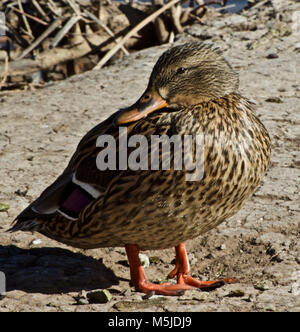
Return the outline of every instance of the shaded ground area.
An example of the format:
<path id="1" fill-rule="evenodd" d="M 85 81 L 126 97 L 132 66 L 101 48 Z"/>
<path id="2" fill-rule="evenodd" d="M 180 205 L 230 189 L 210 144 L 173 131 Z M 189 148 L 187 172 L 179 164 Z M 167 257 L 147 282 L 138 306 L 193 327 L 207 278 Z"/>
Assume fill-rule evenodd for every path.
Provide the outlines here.
<path id="1" fill-rule="evenodd" d="M 37 234 L 21 233 L 5 233 L 14 217 L 34 199 L 55 179 L 66 165 L 80 138 L 93 126 L 121 107 L 128 106 L 138 98 L 146 86 L 151 69 L 158 56 L 171 45 L 163 46 L 141 51 L 99 71 L 89 72 L 35 91 L 8 95 L 0 97 L 1 109 L 0 120 L 0 202 L 9 205 L 9 210 L 0 213 L 0 270 L 6 273 L 7 281 L 7 294 L 0 299 L 0 311 L 151 311 L 300 311 L 300 211 L 299 200 L 300 178 L 300 83 L 299 78 L 300 56 L 299 36 L 292 18 L 294 12 L 300 9 L 296 1 L 287 1 L 284 8 L 268 7 L 250 11 L 243 15 L 231 15 L 221 16 L 206 26 L 195 25 L 180 36 L 176 43 L 182 43 L 188 40 L 206 40 L 220 46 L 226 57 L 240 74 L 241 93 L 257 102 L 257 114 L 270 132 L 273 146 L 271 167 L 259 189 L 239 213 L 213 231 L 187 243 L 193 275 L 205 279 L 224 277 L 237 277 L 241 282 L 208 292 L 191 291 L 178 298 L 156 296 L 146 299 L 128 287 L 129 272 L 124 248 L 89 250 L 77 250 L 63 245 Z M 151 264 L 145 271 L 151 281 L 162 281 L 172 268 L 173 249 L 145 252 L 151 259 Z M 87 291 L 108 288 L 114 297 L 106 304 L 79 304 L 74 298 L 83 290 Z"/>

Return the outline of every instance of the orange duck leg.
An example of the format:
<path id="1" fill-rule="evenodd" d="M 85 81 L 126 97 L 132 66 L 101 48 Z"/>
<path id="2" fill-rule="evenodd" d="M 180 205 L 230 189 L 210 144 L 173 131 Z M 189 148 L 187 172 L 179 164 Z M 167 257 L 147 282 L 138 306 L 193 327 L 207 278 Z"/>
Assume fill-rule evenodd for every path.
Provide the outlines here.
<path id="1" fill-rule="evenodd" d="M 177 275 L 177 284 L 168 283 L 156 284 L 149 283 L 146 278 L 144 271 L 139 259 L 139 247 L 136 245 L 129 244 L 125 246 L 130 266 L 131 286 L 134 286 L 136 290 L 146 293 L 152 292 L 152 293 L 160 295 L 182 295 L 184 291 L 191 289 L 198 288 L 205 290 L 210 290 L 221 286 L 227 283 L 231 283 L 236 282 L 236 279 L 229 278 L 225 279 L 210 281 L 201 281 L 194 278 L 189 273 L 190 269 L 186 250 L 185 243 L 181 243 L 175 247 L 176 253 L 176 265 L 174 270 L 169 274 L 169 278 L 173 278 Z"/>

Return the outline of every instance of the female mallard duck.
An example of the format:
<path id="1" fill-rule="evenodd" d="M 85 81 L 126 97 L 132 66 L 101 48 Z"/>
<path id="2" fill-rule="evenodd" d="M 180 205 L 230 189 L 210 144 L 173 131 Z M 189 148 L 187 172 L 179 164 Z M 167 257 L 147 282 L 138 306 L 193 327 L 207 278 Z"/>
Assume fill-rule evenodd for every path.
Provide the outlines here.
<path id="1" fill-rule="evenodd" d="M 205 44 L 195 42 L 171 48 L 162 55 L 154 67 L 146 91 L 132 107 L 120 110 L 94 128 L 83 137 L 67 167 L 57 180 L 17 217 L 11 231 L 36 231 L 63 243 L 80 248 L 92 248 L 125 246 L 130 265 L 131 281 L 138 291 L 169 295 L 175 295 L 194 287 L 214 287 L 233 280 L 201 281 L 191 277 L 184 241 L 194 238 L 213 228 L 238 211 L 258 186 L 268 167 L 270 155 L 270 140 L 266 129 L 253 112 L 251 103 L 238 93 L 238 76 L 216 48 Z M 133 169 L 124 166 L 119 157 L 134 150 L 122 142 L 118 132 L 121 126 L 126 127 L 128 140 L 135 135 L 143 135 L 148 143 L 154 135 L 162 135 L 182 137 L 189 135 L 194 138 L 199 135 L 204 138 L 201 152 L 203 172 L 202 176 L 188 182 L 186 174 L 192 174 L 190 168 L 184 166 L 181 170 L 174 166 L 180 156 L 171 151 L 171 169 L 148 169 L 144 167 Z M 177 278 L 177 284 L 166 283 L 159 285 L 148 283 L 138 257 L 139 250 L 168 248 L 175 245 L 176 253 L 176 266 L 169 276 Z M 116 166 L 106 170 L 99 164 L 99 160 L 106 164 L 108 156 L 98 159 L 100 153 L 106 150 L 98 139 L 113 137 L 116 141 Z M 151 153 L 148 144 L 139 156 L 148 166 Z M 188 158 L 197 159 L 198 148 L 191 148 Z M 160 162 L 164 153 L 160 147 Z M 136 162 L 144 162 L 136 157 Z"/>

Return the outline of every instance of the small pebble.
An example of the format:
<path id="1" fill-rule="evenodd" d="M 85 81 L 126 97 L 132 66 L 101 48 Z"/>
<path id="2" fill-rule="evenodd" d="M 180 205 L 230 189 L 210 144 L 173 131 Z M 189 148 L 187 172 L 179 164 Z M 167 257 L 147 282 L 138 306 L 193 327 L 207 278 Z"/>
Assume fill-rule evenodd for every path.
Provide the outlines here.
<path id="1" fill-rule="evenodd" d="M 150 261 L 148 256 L 144 254 L 140 253 L 139 256 L 140 261 L 142 266 L 145 268 L 149 267 L 150 265 Z"/>
<path id="2" fill-rule="evenodd" d="M 86 297 L 86 291 L 83 290 L 79 292 L 78 295 L 73 297 L 76 301 L 76 304 L 80 305 L 84 305 L 89 304 L 89 302 Z"/>
<path id="3" fill-rule="evenodd" d="M 0 212 L 4 212 L 8 210 L 9 210 L 10 206 L 4 203 L 0 203 Z"/>
<path id="4" fill-rule="evenodd" d="M 220 250 L 225 250 L 226 248 L 226 244 L 222 243 L 224 244 L 222 244 L 217 248 Z"/>
<path id="5" fill-rule="evenodd" d="M 154 296 L 155 294 L 155 292 L 153 291 L 151 291 L 142 296 L 143 301 L 144 300 L 147 300 Z"/>
<path id="6" fill-rule="evenodd" d="M 245 296 L 245 292 L 243 290 L 237 289 L 236 290 L 232 290 L 226 295 L 224 296 L 229 297 L 241 297 Z"/>
<path id="7" fill-rule="evenodd" d="M 209 254 L 205 256 L 205 258 L 210 259 L 215 259 L 216 257 L 216 255 L 212 253 L 209 253 Z"/>
<path id="8" fill-rule="evenodd" d="M 28 191 L 27 189 L 23 190 L 21 189 L 17 189 L 15 192 L 16 195 L 23 197 L 25 197 Z"/>
<path id="9" fill-rule="evenodd" d="M 105 290 L 92 291 L 88 293 L 87 294 L 87 298 L 89 301 L 89 303 L 105 303 L 109 302 L 112 298 L 112 296 L 109 290 L 105 289 Z"/>
<path id="10" fill-rule="evenodd" d="M 89 304 L 89 301 L 87 299 L 83 298 L 79 298 L 77 301 L 77 304 L 81 305 L 85 305 Z"/>
<path id="11" fill-rule="evenodd" d="M 286 89 L 281 87 L 282 88 L 278 88 L 278 91 L 281 92 L 286 92 Z"/>
<path id="12" fill-rule="evenodd" d="M 42 241 L 41 239 L 36 239 L 32 241 L 31 241 L 30 245 L 39 245 L 43 242 Z"/>
<path id="13" fill-rule="evenodd" d="M 271 53 L 267 55 L 266 58 L 269 59 L 274 59 L 279 58 L 278 54 L 275 53 Z"/>
<path id="14" fill-rule="evenodd" d="M 132 294 L 132 292 L 130 288 L 126 289 L 122 294 L 123 296 L 128 297 Z"/>
<path id="15" fill-rule="evenodd" d="M 243 300 L 247 302 L 254 302 L 255 300 L 255 296 L 253 294 L 249 294 L 249 296 L 244 298 Z"/>
<path id="16" fill-rule="evenodd" d="M 282 99 L 278 97 L 270 97 L 265 100 L 266 102 L 275 103 L 283 103 Z"/>
<path id="17" fill-rule="evenodd" d="M 265 281 L 257 282 L 258 283 L 254 284 L 254 288 L 262 291 L 269 290 L 273 285 L 273 283 L 269 280 L 263 280 Z"/>
<path id="18" fill-rule="evenodd" d="M 148 258 L 150 259 L 149 260 L 151 264 L 156 264 L 163 263 L 163 261 L 160 257 L 156 256 L 152 256 Z"/>

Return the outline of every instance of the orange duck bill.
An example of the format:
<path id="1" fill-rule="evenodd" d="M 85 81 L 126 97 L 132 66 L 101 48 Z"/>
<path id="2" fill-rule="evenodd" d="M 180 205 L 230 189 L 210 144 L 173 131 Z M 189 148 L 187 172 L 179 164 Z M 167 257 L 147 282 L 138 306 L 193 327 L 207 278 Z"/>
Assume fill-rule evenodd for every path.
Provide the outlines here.
<path id="1" fill-rule="evenodd" d="M 152 90 L 147 90 L 142 96 L 135 104 L 128 108 L 122 110 L 115 120 L 116 125 L 126 124 L 132 122 L 137 121 L 145 117 L 149 114 L 155 111 L 163 108 L 169 105 L 168 104 L 167 101 L 162 98 L 158 93 Z"/>

